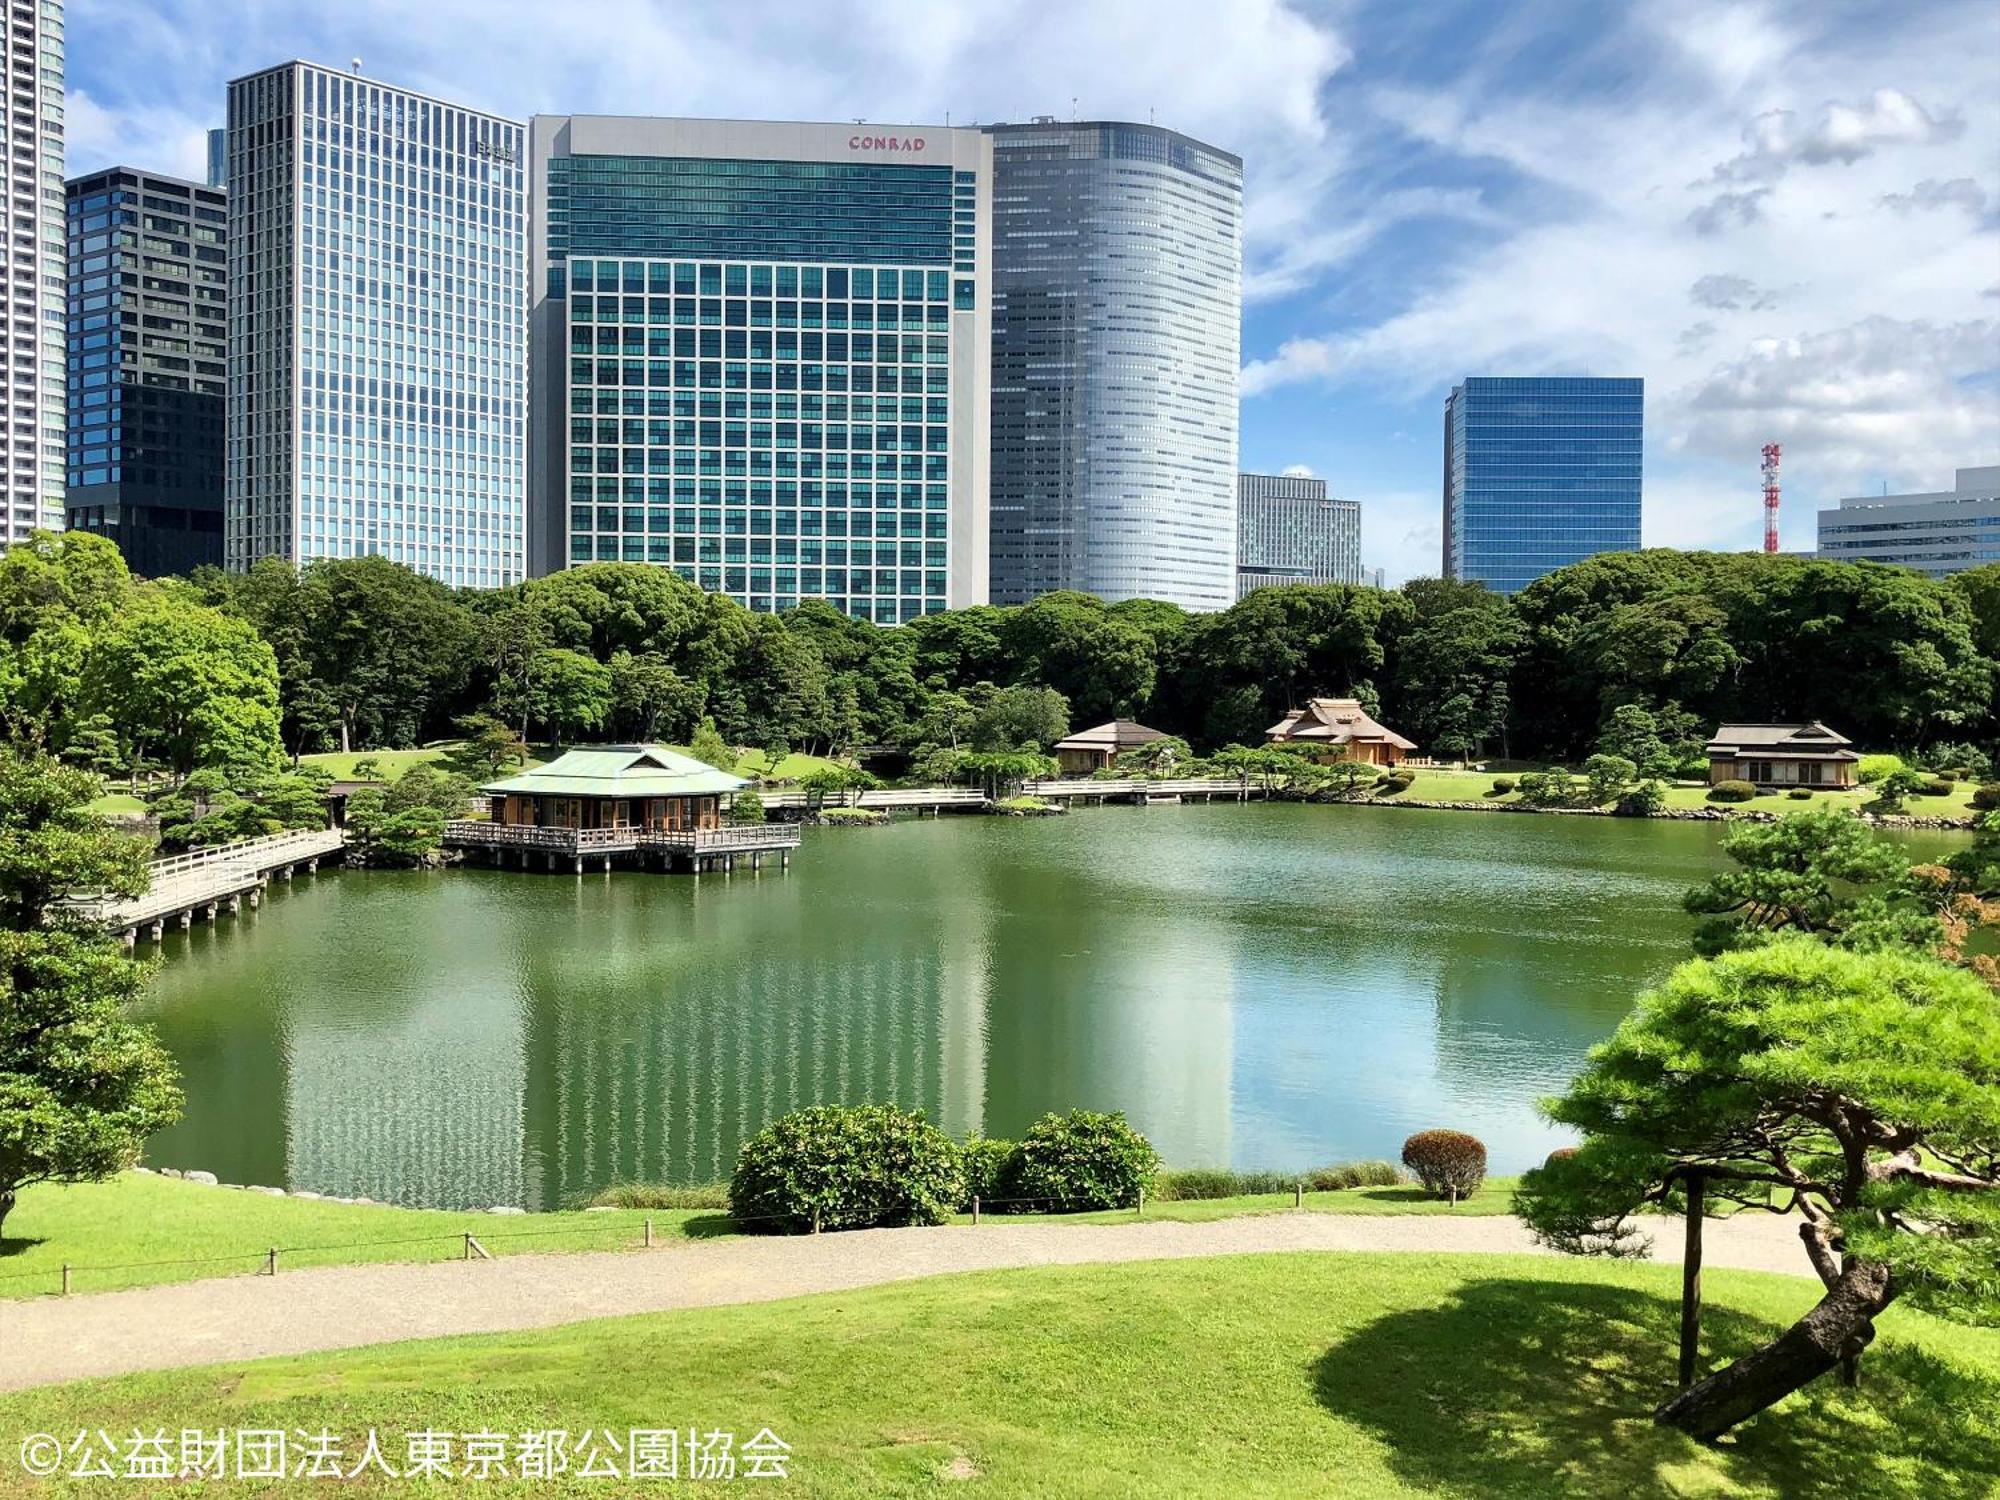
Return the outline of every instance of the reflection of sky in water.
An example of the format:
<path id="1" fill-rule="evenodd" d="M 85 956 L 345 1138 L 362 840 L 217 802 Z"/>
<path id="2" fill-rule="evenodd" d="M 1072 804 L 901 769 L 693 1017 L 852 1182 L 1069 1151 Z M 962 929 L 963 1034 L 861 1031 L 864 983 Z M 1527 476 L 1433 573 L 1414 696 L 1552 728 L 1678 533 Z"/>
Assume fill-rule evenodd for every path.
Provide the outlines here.
<path id="1" fill-rule="evenodd" d="M 727 1175 L 739 1143 L 774 1115 L 823 1099 L 914 1104 L 954 1133 L 1013 1134 L 1046 1109 L 1122 1107 L 1174 1163 L 1292 1168 L 1359 1156 L 1391 1156 L 1411 1129 L 1451 1124 L 1486 1138 L 1497 1171 L 1529 1165 L 1554 1141 L 1531 1102 L 1560 1086 L 1642 986 L 1686 951 L 1679 891 L 1718 863 L 1713 829 L 1698 825 L 1229 804 L 1166 809 L 1104 808 L 1058 820 L 944 819 L 871 830 L 814 830 L 789 875 L 572 877 L 484 871 L 343 874 L 283 891 L 242 923 L 173 936 L 147 1006 L 188 1077 L 189 1117 L 154 1143 L 153 1159 L 248 1180 L 431 1204 L 561 1203 L 618 1179 L 706 1180 Z"/>

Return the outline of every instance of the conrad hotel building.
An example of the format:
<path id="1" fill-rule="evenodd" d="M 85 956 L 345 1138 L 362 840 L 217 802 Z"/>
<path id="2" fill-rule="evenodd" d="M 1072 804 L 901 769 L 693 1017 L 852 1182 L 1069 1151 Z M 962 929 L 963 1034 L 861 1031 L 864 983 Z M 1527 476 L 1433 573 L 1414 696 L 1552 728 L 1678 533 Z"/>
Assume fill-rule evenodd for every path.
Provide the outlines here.
<path id="1" fill-rule="evenodd" d="M 987 599 L 990 142 L 978 129 L 541 115 L 532 120 L 530 494 L 529 571 L 535 575 L 597 560 L 653 563 L 762 611 L 821 597 L 855 617 L 891 624 Z"/>

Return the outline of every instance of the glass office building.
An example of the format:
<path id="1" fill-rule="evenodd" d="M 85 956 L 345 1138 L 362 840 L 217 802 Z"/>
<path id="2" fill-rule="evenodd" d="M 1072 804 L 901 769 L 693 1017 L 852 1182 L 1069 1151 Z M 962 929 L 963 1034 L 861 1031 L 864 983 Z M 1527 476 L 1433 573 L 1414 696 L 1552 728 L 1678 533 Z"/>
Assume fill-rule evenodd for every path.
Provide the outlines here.
<path id="1" fill-rule="evenodd" d="M 1817 512 L 1818 556 L 1834 561 L 1871 561 L 1910 568 L 1937 578 L 2000 560 L 2000 465 L 1957 469 L 1953 491 L 1841 498 L 1837 508 Z"/>
<path id="2" fill-rule="evenodd" d="M 541 115 L 530 122 L 537 197 L 533 228 L 532 573 L 603 560 L 658 564 L 757 610 L 778 611 L 817 597 L 856 617 L 889 624 L 987 599 L 988 144 L 978 130 Z"/>
<path id="3" fill-rule="evenodd" d="M 1482 582 L 1498 593 L 1513 593 L 1544 574 L 1598 553 L 1640 548 L 1644 380 L 1635 378 L 1537 377 L 1529 378 L 1470 378 L 1454 388 L 1446 404 L 1442 571 L 1447 578 Z"/>
<path id="4" fill-rule="evenodd" d="M 140 575 L 184 574 L 196 566 L 222 564 L 222 482 L 226 319 L 225 197 L 222 192 L 189 181 L 117 166 L 72 180 L 67 187 L 69 246 L 68 460 L 66 524 L 109 537 Z"/>
<path id="5" fill-rule="evenodd" d="M 65 495 L 67 287 L 64 169 L 64 12 L 61 0 L 11 0 L 6 40 L 9 116 L 0 174 L 11 226 L 0 261 L 0 288 L 10 335 L 0 346 L 0 389 L 4 389 L 8 440 L 0 459 L 0 482 L 5 488 L 4 521 L 0 521 L 0 551 L 39 528 L 61 528 Z"/>
<path id="6" fill-rule="evenodd" d="M 225 477 L 225 559 L 233 570 L 274 555 L 296 562 L 379 554 L 453 585 L 492 587 L 519 581 L 525 566 L 526 239 L 525 130 L 520 124 L 342 72 L 294 61 L 230 83 L 228 90 L 229 318 Z"/>
<path id="7" fill-rule="evenodd" d="M 1360 584 L 1363 572 L 1360 560 L 1360 503 L 1329 496 L 1324 478 L 1244 473 L 1238 479 L 1238 550 L 1236 591 L 1238 599 L 1257 588 L 1293 584 Z"/>
<path id="8" fill-rule="evenodd" d="M 1015 604 L 1059 588 L 1082 590 L 1107 599 L 1159 598 L 1196 610 L 1220 610 L 1235 599 L 1242 195 L 1241 159 L 1168 129 L 1116 122 L 1058 122 L 1046 119 L 989 127 L 995 145 L 992 562 L 994 603 Z"/>

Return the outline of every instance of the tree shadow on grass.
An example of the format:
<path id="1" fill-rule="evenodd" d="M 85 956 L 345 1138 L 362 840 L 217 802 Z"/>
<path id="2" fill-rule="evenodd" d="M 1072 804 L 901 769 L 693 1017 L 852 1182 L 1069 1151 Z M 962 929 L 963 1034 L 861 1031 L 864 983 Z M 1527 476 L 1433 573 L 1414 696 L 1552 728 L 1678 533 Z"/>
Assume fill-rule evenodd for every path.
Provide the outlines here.
<path id="1" fill-rule="evenodd" d="M 1332 1348 L 1312 1366 L 1316 1396 L 1327 1410 L 1376 1434 L 1400 1476 L 1437 1493 L 1467 1497 L 1640 1496 L 1718 1489 L 1704 1469 L 1747 1491 L 1801 1500 L 1974 1500 L 2000 1493 L 2000 1382 L 1973 1375 L 1887 1338 L 1867 1354 L 1859 1391 L 1822 1378 L 1711 1448 L 1654 1424 L 1650 1412 L 1673 1391 L 1678 1300 L 1619 1287 L 1500 1279 L 1472 1282 L 1439 1306 L 1383 1316 Z M 1778 1326 L 1710 1305 L 1704 1317 L 1704 1369 L 1712 1369 L 1762 1343 Z"/>
<path id="2" fill-rule="evenodd" d="M 0 1240 L 0 1258 L 6 1258 L 20 1255 L 32 1248 L 46 1242 L 44 1237 L 22 1236 L 10 1232 L 4 1240 Z"/>
<path id="3" fill-rule="evenodd" d="M 688 1239 L 711 1239 L 739 1234 L 745 1232 L 728 1212 L 717 1212 L 687 1219 L 680 1227 L 681 1234 Z"/>

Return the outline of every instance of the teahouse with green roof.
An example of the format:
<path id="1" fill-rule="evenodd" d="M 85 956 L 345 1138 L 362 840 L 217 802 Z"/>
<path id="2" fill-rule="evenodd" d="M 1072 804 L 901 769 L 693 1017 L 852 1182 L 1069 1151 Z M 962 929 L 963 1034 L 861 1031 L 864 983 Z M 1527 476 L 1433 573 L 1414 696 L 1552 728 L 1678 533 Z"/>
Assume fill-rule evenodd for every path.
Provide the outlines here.
<path id="1" fill-rule="evenodd" d="M 799 842 L 798 828 L 787 825 L 725 826 L 724 803 L 750 782 L 661 745 L 637 744 L 583 747 L 567 751 L 551 762 L 482 787 L 492 811 L 488 820 L 458 820 L 447 825 L 445 843 L 456 848 L 520 853 L 522 865 L 545 858 L 549 869 L 571 860 L 580 873 L 586 859 L 601 859 L 608 870 L 613 855 L 636 856 L 643 867 L 648 855 L 658 855 L 663 868 L 732 868 L 736 854 L 748 854 L 754 867 L 764 851 L 777 851 L 783 861 Z"/>

